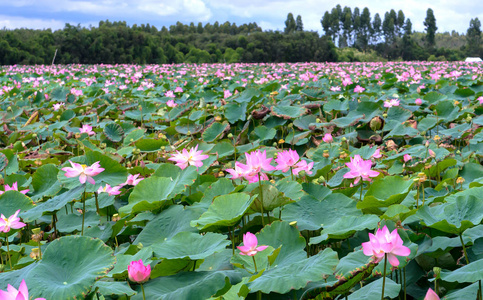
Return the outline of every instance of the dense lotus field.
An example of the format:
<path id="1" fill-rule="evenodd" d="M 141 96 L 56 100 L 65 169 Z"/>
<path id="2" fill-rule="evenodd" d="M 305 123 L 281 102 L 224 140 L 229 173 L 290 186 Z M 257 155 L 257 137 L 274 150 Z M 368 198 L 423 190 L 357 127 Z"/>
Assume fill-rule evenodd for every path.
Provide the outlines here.
<path id="1" fill-rule="evenodd" d="M 211 299 L 482 299 L 483 259 L 483 165 L 483 64 L 401 62 L 395 63 L 337 64 L 131 65 L 8 66 L 0 67 L 0 299 Z"/>

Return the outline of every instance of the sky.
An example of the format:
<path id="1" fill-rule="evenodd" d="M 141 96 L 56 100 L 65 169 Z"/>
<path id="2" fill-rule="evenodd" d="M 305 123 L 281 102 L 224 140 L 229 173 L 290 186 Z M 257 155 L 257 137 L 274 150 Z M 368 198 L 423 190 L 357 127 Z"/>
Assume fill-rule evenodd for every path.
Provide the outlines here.
<path id="1" fill-rule="evenodd" d="M 300 1 L 266 0 L 261 1 L 247 0 L 118 0 L 0 0 L 0 28 L 12 29 L 17 28 L 44 29 L 49 28 L 55 30 L 64 28 L 65 24 L 78 25 L 85 27 L 93 26 L 97 27 L 100 20 L 119 21 L 126 21 L 128 25 L 150 24 L 160 29 L 164 26 L 168 27 L 179 21 L 185 24 L 192 22 L 196 25 L 200 22 L 213 24 L 217 20 L 220 24 L 227 21 L 240 25 L 246 23 L 255 22 L 264 30 L 279 30 L 283 31 L 288 13 L 293 13 L 294 17 L 301 15 L 305 30 L 312 30 L 323 34 L 320 20 L 325 11 L 329 11 L 337 4 L 354 8 L 358 6 L 362 12 L 363 7 L 368 7 L 371 13 L 371 19 L 378 12 L 382 19 L 385 12 L 391 9 L 402 10 L 407 18 L 410 18 L 415 31 L 424 31 L 424 21 L 427 9 L 432 7 L 436 20 L 438 32 L 442 32 L 455 30 L 460 33 L 466 33 L 471 19 L 477 17 L 483 22 L 483 1 L 473 0 L 410 0 L 398 1 L 376 0 L 348 0 L 335 2 L 331 0 L 308 0 Z"/>

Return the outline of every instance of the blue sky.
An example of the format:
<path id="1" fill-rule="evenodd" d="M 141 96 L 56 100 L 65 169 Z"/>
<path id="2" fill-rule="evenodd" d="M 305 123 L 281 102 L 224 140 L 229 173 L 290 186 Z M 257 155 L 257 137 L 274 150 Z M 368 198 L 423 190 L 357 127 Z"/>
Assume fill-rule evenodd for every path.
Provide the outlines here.
<path id="1" fill-rule="evenodd" d="M 283 30 L 285 21 L 288 13 L 292 12 L 294 16 L 301 15 L 305 30 L 313 30 L 322 33 L 320 20 L 325 11 L 330 10 L 338 3 L 342 6 L 357 7 L 361 9 L 368 6 L 372 18 L 376 12 L 382 16 L 391 9 L 402 10 L 407 18 L 411 19 L 413 26 L 413 30 L 424 31 L 423 22 L 428 8 L 432 8 L 435 14 L 439 32 L 455 30 L 461 33 L 465 33 L 469 25 L 470 19 L 477 17 L 483 22 L 483 1 L 467 0 L 444 0 L 440 1 L 428 0 L 408 0 L 402 1 L 366 0 L 362 1 L 348 0 L 335 2 L 330 0 L 309 0 L 301 1 L 267 0 L 263 1 L 247 0 L 242 1 L 234 0 L 112 0 L 0 0 L 0 28 L 32 28 L 37 29 L 50 28 L 54 30 L 63 28 L 65 24 L 88 26 L 97 26 L 100 20 L 125 21 L 130 25 L 148 23 L 155 26 L 159 29 L 163 26 L 173 25 L 178 21 L 187 24 L 191 22 L 213 23 L 217 21 L 221 23 L 227 21 L 234 22 L 239 25 L 244 23 L 255 22 L 265 30 Z"/>

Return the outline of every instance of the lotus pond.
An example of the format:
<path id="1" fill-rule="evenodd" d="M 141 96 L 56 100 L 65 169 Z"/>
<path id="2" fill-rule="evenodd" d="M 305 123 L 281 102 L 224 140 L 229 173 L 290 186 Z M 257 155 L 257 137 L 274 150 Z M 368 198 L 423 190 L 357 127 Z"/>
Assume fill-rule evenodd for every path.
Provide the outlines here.
<path id="1" fill-rule="evenodd" d="M 27 299 L 26 288 L 31 298 L 64 299 L 360 299 L 482 299 L 483 259 L 483 145 L 483 63 L 400 62 L 396 63 L 284 64 L 5 66 L 0 68 L 0 289 L 4 299 Z"/>

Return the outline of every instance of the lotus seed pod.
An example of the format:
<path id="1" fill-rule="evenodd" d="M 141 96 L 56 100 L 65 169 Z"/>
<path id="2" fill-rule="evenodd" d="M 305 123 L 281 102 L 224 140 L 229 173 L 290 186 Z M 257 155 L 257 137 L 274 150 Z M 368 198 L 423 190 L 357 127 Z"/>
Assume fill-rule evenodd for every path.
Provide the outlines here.
<path id="1" fill-rule="evenodd" d="M 271 145 L 274 147 L 276 147 L 277 146 L 277 142 L 275 142 Z"/>
<path id="2" fill-rule="evenodd" d="M 230 133 L 226 136 L 231 139 L 233 138 L 233 135 L 234 134 Z"/>
<path id="3" fill-rule="evenodd" d="M 32 133 L 32 138 L 36 138 L 37 136 L 38 135 L 34 133 L 33 135 Z"/>
<path id="4" fill-rule="evenodd" d="M 372 119 L 371 119 L 370 123 L 370 127 L 373 131 L 377 131 L 377 130 L 381 129 L 382 125 L 382 119 L 379 117 L 377 116 Z"/>

